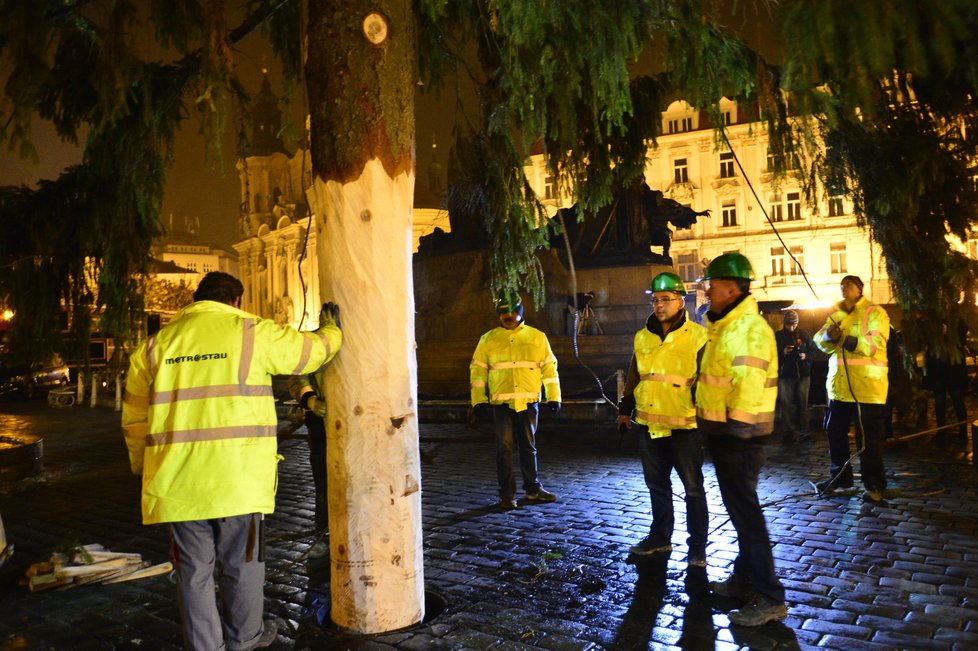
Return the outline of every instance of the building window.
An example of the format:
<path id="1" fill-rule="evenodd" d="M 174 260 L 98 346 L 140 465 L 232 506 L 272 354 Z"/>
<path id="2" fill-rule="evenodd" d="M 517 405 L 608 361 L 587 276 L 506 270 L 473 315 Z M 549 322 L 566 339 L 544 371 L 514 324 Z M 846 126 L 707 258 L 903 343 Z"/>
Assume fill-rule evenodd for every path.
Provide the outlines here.
<path id="1" fill-rule="evenodd" d="M 721 205 L 722 221 L 722 227 L 729 227 L 736 226 L 737 224 L 736 202 L 733 200 L 724 200 Z"/>
<path id="2" fill-rule="evenodd" d="M 844 203 L 841 195 L 833 195 L 828 197 L 828 216 L 832 217 L 843 216 L 845 213 Z"/>
<path id="3" fill-rule="evenodd" d="M 668 120 L 668 125 L 667 130 L 670 134 L 674 133 L 692 131 L 692 117 L 685 117 L 677 119 L 672 119 Z"/>
<path id="4" fill-rule="evenodd" d="M 772 247 L 770 251 L 771 255 L 771 275 L 777 277 L 782 277 L 786 275 L 786 261 L 787 257 L 784 247 Z"/>
<path id="5" fill-rule="evenodd" d="M 847 273 L 846 244 L 844 243 L 832 243 L 830 246 L 830 267 L 833 274 Z"/>
<path id="6" fill-rule="evenodd" d="M 781 201 L 781 194 L 775 194 L 770 196 L 769 200 L 770 206 L 769 216 L 771 221 L 778 222 L 783 221 L 783 207 Z"/>
<path id="7" fill-rule="evenodd" d="M 723 121 L 724 125 L 729 126 L 731 123 L 731 112 L 729 111 L 725 111 L 722 113 L 723 119 Z"/>
<path id="8" fill-rule="evenodd" d="M 794 246 L 789 249 L 791 254 L 790 269 L 790 274 L 793 276 L 802 275 L 804 264 L 804 252 L 802 246 Z"/>
<path id="9" fill-rule="evenodd" d="M 787 216 L 787 220 L 790 221 L 801 220 L 801 210 L 800 193 L 796 192 L 786 194 Z"/>
<path id="10" fill-rule="evenodd" d="M 696 253 L 691 252 L 689 253 L 680 253 L 678 256 L 678 267 L 680 276 L 684 282 L 696 282 L 697 278 L 701 276 L 701 266 Z"/>
<path id="11" fill-rule="evenodd" d="M 734 158 L 732 152 L 728 152 L 720 154 L 720 178 L 730 178 L 734 176 Z"/>
<path id="12" fill-rule="evenodd" d="M 544 179 L 544 199 L 548 200 L 557 199 L 554 178 L 549 172 L 545 172 Z"/>
<path id="13" fill-rule="evenodd" d="M 685 158 L 674 159 L 674 183 L 688 183 L 688 174 L 687 159 Z"/>

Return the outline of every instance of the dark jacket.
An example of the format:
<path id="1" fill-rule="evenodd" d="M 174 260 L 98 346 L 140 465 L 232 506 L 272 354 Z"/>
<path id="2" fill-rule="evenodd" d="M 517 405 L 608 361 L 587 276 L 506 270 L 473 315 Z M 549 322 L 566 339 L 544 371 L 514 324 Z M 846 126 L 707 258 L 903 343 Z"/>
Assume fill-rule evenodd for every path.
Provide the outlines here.
<path id="1" fill-rule="evenodd" d="M 787 378 L 792 379 L 810 376 L 812 347 L 812 343 L 810 335 L 798 326 L 793 332 L 783 329 L 775 333 L 778 354 L 779 370 L 779 378 Z M 786 354 L 785 349 L 789 347 L 794 347 L 792 351 Z M 805 353 L 805 360 L 800 359 L 799 353 Z"/>

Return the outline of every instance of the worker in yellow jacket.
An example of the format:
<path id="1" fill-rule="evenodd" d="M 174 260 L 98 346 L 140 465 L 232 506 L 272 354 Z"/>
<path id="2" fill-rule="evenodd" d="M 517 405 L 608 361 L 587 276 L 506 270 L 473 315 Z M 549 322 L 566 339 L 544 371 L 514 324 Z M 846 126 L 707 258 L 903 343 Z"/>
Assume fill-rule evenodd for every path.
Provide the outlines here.
<path id="1" fill-rule="evenodd" d="M 526 324 L 523 319 L 523 307 L 518 295 L 512 293 L 498 300 L 496 305 L 500 325 L 481 336 L 470 364 L 471 404 L 476 415 L 491 412 L 494 421 L 499 499 L 497 506 L 508 511 L 517 508 L 515 479 L 512 466 L 514 439 L 518 447 L 525 499 L 531 502 L 554 502 L 556 495 L 543 489 L 538 477 L 537 454 L 535 435 L 538 426 L 539 404 L 542 388 L 547 403 L 553 414 L 559 413 L 561 398 L 556 358 L 544 333 Z"/>
<path id="2" fill-rule="evenodd" d="M 873 502 L 883 502 L 886 480 L 883 459 L 883 437 L 885 426 L 885 406 L 888 389 L 887 343 L 890 329 L 889 317 L 883 308 L 870 302 L 863 294 L 863 282 L 858 276 L 848 275 L 839 282 L 842 299 L 814 338 L 815 344 L 829 356 L 829 369 L 826 384 L 829 402 L 826 428 L 830 452 L 830 478 L 816 484 L 820 494 L 854 486 L 848 435 L 852 421 L 856 421 L 856 446 L 863 450 L 860 456 L 860 468 L 865 489 L 864 499 Z"/>
<path id="3" fill-rule="evenodd" d="M 708 337 L 705 328 L 687 318 L 684 303 L 686 289 L 679 275 L 666 272 L 655 276 L 649 290 L 653 310 L 644 327 L 635 334 L 632 359 L 618 412 L 618 430 L 630 429 L 632 413 L 638 430 L 638 445 L 644 478 L 650 493 L 653 520 L 649 535 L 629 550 L 635 556 L 667 555 L 672 549 L 671 540 L 675 523 L 671 477 L 674 467 L 684 485 L 688 540 L 688 565 L 706 568 L 706 549 L 709 517 L 702 472 L 703 441 L 697 428 L 693 392 L 698 366 L 698 359 Z"/>
<path id="4" fill-rule="evenodd" d="M 756 301 L 749 291 L 753 270 L 749 260 L 739 253 L 727 253 L 712 259 L 704 279 L 710 307 L 707 313 L 708 340 L 703 353 L 695 397 L 698 425 L 706 436 L 708 449 L 713 460 L 721 496 L 737 534 L 739 551 L 732 573 L 723 581 L 710 581 L 710 589 L 718 595 L 743 599 L 743 606 L 728 612 L 730 622 L 744 626 L 759 626 L 767 622 L 783 620 L 787 615 L 784 587 L 775 574 L 772 550 L 766 523 L 757 493 L 759 473 L 764 461 L 763 446 L 758 443 L 773 431 L 778 382 L 778 359 L 774 331 L 761 315 Z"/>
<path id="5" fill-rule="evenodd" d="M 238 278 L 222 272 L 210 272 L 203 278 L 194 295 L 194 303 L 180 311 L 166 327 L 142 342 L 130 358 L 122 417 L 122 426 L 133 472 L 142 475 L 142 511 L 144 524 L 170 523 L 178 598 L 185 644 L 189 649 L 260 648 L 270 645 L 278 635 L 274 620 L 262 621 L 264 569 L 262 516 L 273 511 L 277 480 L 277 418 L 271 384 L 271 375 L 309 373 L 321 367 L 335 355 L 342 342 L 337 306 L 325 304 L 318 332 L 302 333 L 239 310 L 243 288 Z M 214 598 L 214 567 L 220 568 L 219 582 L 226 620 L 223 624 Z"/>

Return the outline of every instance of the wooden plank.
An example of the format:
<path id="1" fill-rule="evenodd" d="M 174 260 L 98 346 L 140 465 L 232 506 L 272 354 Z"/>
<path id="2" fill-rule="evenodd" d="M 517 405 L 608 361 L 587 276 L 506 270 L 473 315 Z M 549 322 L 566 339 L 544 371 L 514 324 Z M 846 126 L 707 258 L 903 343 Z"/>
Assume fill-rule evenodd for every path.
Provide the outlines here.
<path id="1" fill-rule="evenodd" d="M 55 576 L 59 577 L 81 577 L 92 574 L 96 574 L 108 570 L 115 570 L 128 566 L 126 565 L 138 564 L 138 560 L 134 563 L 131 559 L 119 558 L 85 565 L 73 565 L 56 568 L 54 572 Z"/>
<path id="2" fill-rule="evenodd" d="M 171 562 L 166 562 L 147 567 L 119 577 L 106 580 L 105 583 L 116 583 L 139 579 L 147 578 L 171 572 L 173 570 L 173 566 Z"/>
<path id="3" fill-rule="evenodd" d="M 37 592 L 55 588 L 72 583 L 71 577 L 57 577 L 52 573 L 40 574 L 30 577 L 28 581 L 28 588 L 30 592 Z"/>
<path id="4" fill-rule="evenodd" d="M 88 564 L 111 560 L 120 559 L 120 558 L 133 560 L 138 562 L 142 560 L 141 554 L 137 553 L 114 552 L 108 551 L 88 551 L 84 552 L 76 552 L 72 557 L 72 562 L 76 564 Z"/>

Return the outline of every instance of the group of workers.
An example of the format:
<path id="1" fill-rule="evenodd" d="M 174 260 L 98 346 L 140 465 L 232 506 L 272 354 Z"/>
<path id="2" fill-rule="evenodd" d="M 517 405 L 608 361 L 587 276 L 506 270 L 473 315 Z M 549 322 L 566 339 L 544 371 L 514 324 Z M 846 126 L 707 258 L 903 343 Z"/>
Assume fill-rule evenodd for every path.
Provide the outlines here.
<path id="1" fill-rule="evenodd" d="M 240 310 L 244 287 L 230 274 L 212 271 L 201 281 L 191 304 L 137 348 L 131 357 L 121 421 L 133 471 L 142 475 L 142 512 L 144 524 L 169 523 L 179 606 L 185 643 L 190 649 L 247 649 L 268 647 L 278 636 L 274 620 L 262 620 L 264 571 L 263 518 L 273 511 L 277 476 L 277 420 L 271 383 L 272 375 L 291 375 L 290 390 L 305 410 L 315 487 L 317 530 L 326 530 L 325 405 L 315 373 L 335 356 L 342 343 L 338 305 L 324 303 L 317 331 L 300 332 Z M 733 623 L 752 627 L 786 618 L 785 590 L 775 573 L 771 542 L 756 489 L 765 451 L 758 443 L 773 432 L 776 401 L 807 392 L 808 375 L 801 376 L 807 342 L 791 334 L 798 319 L 784 319 L 788 335 L 776 337 L 749 291 L 754 269 L 743 255 L 729 252 L 711 260 L 704 279 L 709 305 L 705 327 L 686 317 L 683 280 L 671 272 L 657 275 L 650 286 L 652 313 L 636 335 L 625 390 L 619 406 L 618 428 L 637 430 L 642 471 L 651 497 L 652 523 L 648 536 L 629 549 L 637 558 L 670 554 L 674 519 L 670 473 L 675 468 L 685 488 L 689 566 L 706 567 L 709 519 L 702 470 L 705 447 L 713 460 L 722 500 L 738 536 L 739 553 L 729 578 L 709 583 L 714 593 L 742 600 L 728 615 Z M 554 502 L 558 496 L 544 489 L 538 476 L 536 438 L 540 404 L 557 414 L 562 403 L 556 360 L 545 333 L 526 324 L 519 295 L 507 294 L 496 305 L 500 325 L 481 336 L 470 363 L 471 404 L 476 415 L 490 417 L 494 424 L 499 507 L 510 511 L 519 507 L 512 457 L 517 447 L 524 503 Z M 824 493 L 853 485 L 848 429 L 855 417 L 866 500 L 883 501 L 886 481 L 882 460 L 883 405 L 887 386 L 886 339 L 890 324 L 884 310 L 863 298 L 860 278 L 848 275 L 841 283 L 842 299 L 813 342 L 830 356 L 828 430 L 831 476 L 818 487 Z M 214 598 L 215 568 L 223 602 L 223 620 Z M 785 407 L 785 428 L 803 417 Z M 779 370 L 794 365 L 795 374 L 779 374 Z"/>
<path id="2" fill-rule="evenodd" d="M 741 605 L 729 612 L 730 621 L 738 625 L 757 626 L 786 618 L 785 590 L 775 573 L 771 543 L 756 487 L 765 456 L 761 442 L 774 431 L 776 405 L 780 397 L 784 436 L 807 435 L 807 398 L 810 381 L 809 349 L 813 344 L 829 356 L 827 425 L 830 453 L 830 475 L 817 486 L 822 495 L 853 486 L 852 461 L 848 432 L 854 420 L 866 501 L 883 502 L 886 481 L 882 458 L 883 412 L 887 394 L 887 338 L 890 323 L 886 312 L 863 296 L 863 282 L 856 276 L 845 276 L 840 283 L 842 298 L 814 338 L 799 330 L 797 313 L 786 312 L 783 330 L 775 335 L 749 291 L 754 271 L 746 256 L 729 252 L 711 261 L 704 279 L 709 304 L 704 326 L 689 319 L 685 309 L 686 286 L 676 273 L 660 273 L 650 286 L 652 313 L 634 337 L 632 357 L 616 421 L 620 430 L 636 430 L 642 471 L 651 499 L 652 522 L 648 536 L 628 549 L 635 558 L 664 557 L 672 551 L 674 515 L 670 474 L 675 469 L 685 489 L 688 566 L 706 567 L 709 519 L 702 469 L 705 448 L 713 461 L 723 504 L 737 533 L 739 552 L 732 572 L 725 580 L 709 582 L 713 593 L 740 600 Z M 470 365 L 471 401 L 476 414 L 490 408 L 495 426 L 500 508 L 518 508 L 512 465 L 514 438 L 518 447 L 526 502 L 551 501 L 557 497 L 543 490 L 538 477 L 535 435 L 541 389 L 547 404 L 559 409 L 560 392 L 555 359 L 545 335 L 523 322 L 523 306 L 512 296 L 497 302 L 500 325 L 482 336 Z"/>

